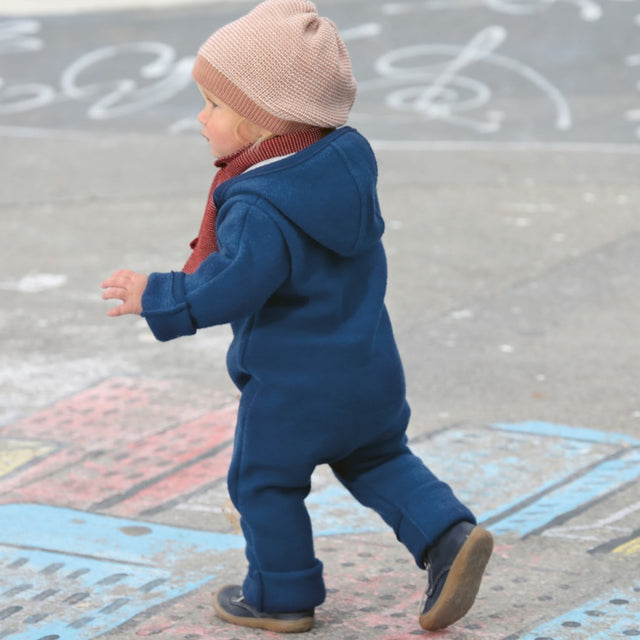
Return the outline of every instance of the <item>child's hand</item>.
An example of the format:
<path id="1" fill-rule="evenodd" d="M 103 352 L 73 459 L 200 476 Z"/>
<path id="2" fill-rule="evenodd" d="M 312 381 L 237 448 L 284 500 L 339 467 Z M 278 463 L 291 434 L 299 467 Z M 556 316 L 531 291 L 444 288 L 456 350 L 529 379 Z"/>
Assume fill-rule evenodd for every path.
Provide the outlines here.
<path id="1" fill-rule="evenodd" d="M 142 296 L 147 284 L 147 276 L 128 270 L 121 270 L 116 272 L 102 283 L 101 286 L 104 290 L 102 297 L 104 300 L 113 299 L 121 300 L 122 304 L 112 308 L 107 312 L 109 316 L 113 317 L 128 314 L 140 314 L 142 311 Z"/>

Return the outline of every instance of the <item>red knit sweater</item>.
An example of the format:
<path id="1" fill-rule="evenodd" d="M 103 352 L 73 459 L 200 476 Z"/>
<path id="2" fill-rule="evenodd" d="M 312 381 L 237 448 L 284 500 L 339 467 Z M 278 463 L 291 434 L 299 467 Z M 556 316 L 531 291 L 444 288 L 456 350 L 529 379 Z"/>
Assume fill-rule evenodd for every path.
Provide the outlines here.
<path id="1" fill-rule="evenodd" d="M 230 155 L 217 160 L 214 165 L 219 168 L 215 175 L 210 189 L 204 214 L 199 231 L 198 237 L 191 242 L 192 253 L 183 268 L 183 272 L 190 273 L 195 272 L 203 260 L 217 250 L 216 227 L 216 220 L 217 212 L 213 198 L 213 194 L 216 188 L 223 182 L 242 173 L 255 164 L 276 157 L 298 152 L 320 140 L 329 130 L 315 127 L 303 129 L 289 134 L 267 139 L 257 146 L 249 145 Z"/>

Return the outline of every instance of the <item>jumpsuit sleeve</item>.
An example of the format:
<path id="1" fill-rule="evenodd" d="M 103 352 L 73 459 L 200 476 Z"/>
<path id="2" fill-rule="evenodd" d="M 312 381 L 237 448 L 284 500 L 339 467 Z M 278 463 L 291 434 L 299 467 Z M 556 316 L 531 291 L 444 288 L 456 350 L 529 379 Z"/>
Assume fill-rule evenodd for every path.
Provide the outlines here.
<path id="1" fill-rule="evenodd" d="M 255 205 L 227 203 L 219 212 L 218 235 L 219 251 L 210 255 L 192 275 L 183 272 L 151 273 L 142 299 L 143 315 L 157 340 L 164 341 L 191 334 L 204 327 L 229 323 L 251 315 L 259 310 L 288 277 L 290 268 L 289 254 L 283 237 L 277 225 L 268 214 Z"/>

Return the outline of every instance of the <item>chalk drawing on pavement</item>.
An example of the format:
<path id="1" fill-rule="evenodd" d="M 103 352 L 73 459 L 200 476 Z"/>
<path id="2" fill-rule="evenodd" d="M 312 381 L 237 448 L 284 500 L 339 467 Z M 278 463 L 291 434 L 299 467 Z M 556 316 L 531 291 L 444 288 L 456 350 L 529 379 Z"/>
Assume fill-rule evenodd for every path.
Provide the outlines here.
<path id="1" fill-rule="evenodd" d="M 49 455 L 57 448 L 55 444 L 42 441 L 21 439 L 3 438 L 0 437 L 0 483 L 3 477 L 15 472 L 26 465 L 33 464 Z"/>
<path id="2" fill-rule="evenodd" d="M 62 74 L 60 84 L 63 97 L 84 102 L 88 100 L 92 102 L 87 112 L 89 119 L 102 120 L 119 117 L 143 110 L 172 98 L 192 83 L 191 72 L 195 58 L 185 57 L 178 59 L 173 48 L 163 43 L 155 42 L 137 42 L 133 43 L 113 45 L 94 50 L 82 56 L 66 68 Z M 82 79 L 99 73 L 99 65 L 112 63 L 113 58 L 134 54 L 142 60 L 150 57 L 151 61 L 138 64 L 138 77 L 116 78 L 93 82 Z"/>
<path id="3" fill-rule="evenodd" d="M 113 378 L 26 418 L 0 428 L 0 438 L 14 446 L 12 474 L 0 478 L 0 503 L 32 502 L 117 516 L 143 519 L 170 509 L 218 511 L 223 522 L 228 499 L 225 480 L 231 454 L 236 412 L 235 402 L 210 412 L 199 406 L 182 407 L 167 400 L 164 389 L 168 383 Z M 611 549 L 632 539 L 635 528 L 630 524 L 640 507 L 635 503 L 586 522 L 572 522 L 573 518 L 640 479 L 640 442 L 622 434 L 540 422 L 526 422 L 479 428 L 450 428 L 412 441 L 412 446 L 434 472 L 452 484 L 460 496 L 497 535 L 542 535 L 581 539 L 593 549 L 611 542 Z M 358 505 L 325 469 L 314 474 L 313 490 L 307 502 L 317 536 L 383 530 L 385 525 L 374 513 Z M 32 443 L 20 448 L 17 441 Z M 52 433 L 58 444 L 50 444 Z"/>
<path id="4" fill-rule="evenodd" d="M 0 291 L 17 291 L 23 293 L 39 293 L 51 289 L 62 287 L 68 280 L 67 276 L 62 274 L 36 273 L 38 274 L 26 274 L 16 281 L 0 281 Z"/>
<path id="5" fill-rule="evenodd" d="M 241 549 L 244 544 L 240 536 L 183 529 L 34 504 L 0 505 L 2 528 L 0 543 L 0 637 L 15 640 L 32 640 L 39 638 L 74 640 L 89 640 L 118 626 L 140 612 L 192 590 L 214 577 L 222 561 L 220 554 L 231 549 Z"/>
<path id="6" fill-rule="evenodd" d="M 446 429 L 432 436 L 412 442 L 412 448 L 436 474 L 451 483 L 461 499 L 472 507 L 479 519 L 497 535 L 515 535 L 521 537 L 535 535 L 574 536 L 567 523 L 576 515 L 588 510 L 590 506 L 640 479 L 640 442 L 624 435 L 540 422 L 527 422 L 513 424 L 498 424 L 485 429 Z M 320 523 L 319 534 L 346 533 L 344 514 L 348 513 L 352 532 L 381 531 L 385 527 L 375 516 L 355 503 L 344 489 L 326 482 L 324 486 L 317 483 L 309 499 L 309 509 L 315 521 Z M 606 517 L 605 522 L 593 521 L 585 526 L 609 542 L 632 534 L 634 529 L 631 523 L 639 506 L 632 505 Z M 596 543 L 590 538 L 584 541 L 591 548 Z M 616 529 L 608 528 L 615 521 Z"/>
<path id="7" fill-rule="evenodd" d="M 640 551 L 637 542 L 638 531 L 635 531 L 633 526 L 623 523 L 640 512 L 640 502 L 636 502 L 608 514 L 604 517 L 598 518 L 586 524 L 575 524 L 553 527 L 543 532 L 544 536 L 581 541 L 595 545 L 590 551 L 594 552 L 611 550 L 615 553 L 621 553 L 625 555 L 631 555 Z M 606 539 L 604 543 L 600 542 L 604 534 Z M 640 524 L 640 516 L 636 517 Z"/>
<path id="8" fill-rule="evenodd" d="M 526 459 L 528 468 L 539 456 L 544 458 L 543 464 L 551 464 L 551 469 L 537 486 L 512 502 L 503 504 L 500 508 L 484 513 L 482 517 L 497 535 L 508 532 L 523 536 L 541 534 L 565 523 L 594 504 L 638 481 L 640 475 L 640 442 L 625 435 L 554 424 L 534 422 L 517 424 L 500 424 L 493 427 L 508 434 L 528 436 L 528 446 L 538 447 L 535 456 L 520 457 L 521 461 Z M 624 512 L 623 517 L 629 516 L 635 511 L 631 509 Z M 510 480 L 517 481 L 516 476 L 510 476 Z M 532 486 L 529 479 L 524 486 Z"/>
<path id="9" fill-rule="evenodd" d="M 636 585 L 614 591 L 607 590 L 603 595 L 580 606 L 548 622 L 543 623 L 528 633 L 516 636 L 521 640 L 558 640 L 569 637 L 573 640 L 588 640 L 636 637 L 640 636 L 640 581 Z"/>
<path id="10" fill-rule="evenodd" d="M 607 47 L 599 73 L 592 73 L 588 42 L 576 31 L 574 41 L 558 41 L 557 29 L 549 33 L 549 43 L 530 36 L 545 19 L 556 21 L 549 13 L 556 8 L 563 20 L 571 20 L 573 13 L 563 10 L 568 4 L 577 8 L 577 23 L 599 23 L 582 26 L 586 37 L 593 38 L 594 29 L 603 30 L 602 47 L 614 41 L 606 32 L 621 21 L 623 2 L 611 0 L 606 4 L 592 0 L 433 0 L 425 2 L 399 2 L 380 5 L 379 14 L 342 29 L 343 38 L 352 46 L 354 60 L 375 60 L 372 70 L 358 69 L 359 95 L 350 120 L 383 148 L 439 149 L 437 142 L 477 143 L 566 145 L 590 145 L 590 150 L 619 151 L 618 147 L 636 148 L 640 130 L 640 112 L 634 104 L 629 78 L 639 59 L 639 54 Z M 45 19 L 20 19 L 0 20 L 0 55 L 15 62 L 0 74 L 0 135 L 50 135 L 58 127 L 151 130 L 175 134 L 198 132 L 196 93 L 189 93 L 193 55 L 184 55 L 155 32 L 150 40 L 114 42 L 107 33 L 107 45 L 89 50 L 59 50 L 55 24 Z M 402 40 L 409 44 L 396 49 L 393 35 L 419 10 L 445 14 L 468 11 L 473 30 L 466 35 L 433 33 Z M 585 108 L 584 95 L 613 93 L 618 97 L 619 117 L 594 119 L 593 111 Z M 585 55 L 560 56 L 558 64 L 549 56 L 541 55 L 541 50 L 565 50 L 573 52 L 585 49 Z M 499 14 L 508 16 L 504 25 L 490 23 Z M 48 65 L 39 65 L 44 50 Z M 626 30 L 615 41 L 628 39 Z M 360 48 L 366 47 L 366 58 L 362 58 Z M 154 117 L 141 117 L 151 109 Z M 612 86 L 596 86 L 603 81 Z"/>
<path id="11" fill-rule="evenodd" d="M 24 640 L 43 637 L 86 640 L 117 626 L 149 608 L 194 590 L 216 576 L 224 565 L 222 553 L 244 548 L 243 538 L 232 527 L 211 531 L 170 526 L 148 520 L 153 515 L 187 504 L 196 509 L 191 497 L 207 495 L 212 509 L 225 510 L 224 479 L 229 462 L 236 407 L 232 404 L 207 412 L 202 405 L 175 405 L 166 382 L 120 378 L 110 379 L 24 419 L 0 428 L 0 602 L 1 638 Z M 623 434 L 538 422 L 496 424 L 485 428 L 453 427 L 413 440 L 412 447 L 438 475 L 447 480 L 497 536 L 508 535 L 524 538 L 532 535 L 577 536 L 591 551 L 636 557 L 640 549 L 640 531 L 630 525 L 640 508 L 638 500 L 590 522 L 588 528 L 571 523 L 574 515 L 639 481 L 640 442 Z M 307 503 L 318 539 L 387 530 L 376 514 L 360 506 L 327 472 L 314 475 L 313 489 Z M 591 603 L 587 612 L 572 611 L 553 624 L 576 623 L 593 632 L 595 623 L 589 611 L 616 611 L 626 630 L 638 627 L 617 602 L 633 603 L 634 591 Z M 595 529 L 611 537 L 596 549 L 591 538 Z M 47 440 L 55 433 L 56 444 Z"/>
<path id="12" fill-rule="evenodd" d="M 541 92 L 550 101 L 552 121 L 556 130 L 566 130 L 572 127 L 571 111 L 567 100 L 553 84 L 534 69 L 511 58 L 493 53 L 507 38 L 507 32 L 502 26 L 494 25 L 481 30 L 464 46 L 433 44 L 415 45 L 394 50 L 378 58 L 374 67 L 381 77 L 359 84 L 359 92 L 364 93 L 381 90 L 386 94 L 380 102 L 391 110 L 391 114 L 385 111 L 378 114 L 359 109 L 353 115 L 354 122 L 365 122 L 391 119 L 401 123 L 437 120 L 464 127 L 482 133 L 493 133 L 499 130 L 506 115 L 504 111 L 487 108 L 494 94 L 487 83 L 463 74 L 468 68 L 482 63 L 492 65 L 521 77 Z"/>
<path id="13" fill-rule="evenodd" d="M 625 556 L 629 556 L 636 555 L 640 554 L 640 530 L 636 530 L 633 535 L 629 540 L 618 546 L 613 549 L 613 553 L 618 554 Z"/>
<path id="14" fill-rule="evenodd" d="M 640 123 L 640 109 L 631 109 L 626 112 L 626 119 L 634 123 Z M 636 67 L 640 68 L 640 53 L 629 55 L 626 59 L 626 64 L 630 67 Z M 636 129 L 636 136 L 640 139 L 640 125 Z M 640 26 L 640 13 L 636 18 L 636 23 L 639 28 Z M 636 85 L 637 90 L 640 91 L 640 80 Z"/>
<path id="15" fill-rule="evenodd" d="M 603 11 L 601 5 L 593 0 L 424 0 L 420 2 L 391 2 L 383 5 L 383 12 L 389 15 L 396 15 L 408 13 L 414 13 L 421 10 L 431 11 L 444 10 L 460 10 L 481 5 L 496 12 L 512 16 L 528 16 L 550 10 L 553 5 L 564 3 L 576 6 L 579 11 L 579 16 L 583 21 L 591 22 L 599 20 L 602 16 Z"/>
<path id="16" fill-rule="evenodd" d="M 157 42 L 133 42 L 113 44 L 84 53 L 62 71 L 58 88 L 46 83 L 38 82 L 10 85 L 0 76 L 0 116 L 23 113 L 39 109 L 53 104 L 74 101 L 89 105 L 85 115 L 91 120 L 103 120 L 117 118 L 138 112 L 171 99 L 192 83 L 191 71 L 195 57 L 178 58 L 174 49 L 165 43 Z M 0 23 L 0 54 L 40 52 L 45 46 L 43 40 L 35 35 L 41 31 L 41 23 L 35 20 L 8 20 Z M 138 58 L 138 63 L 128 66 L 129 77 L 113 76 L 114 62 L 119 58 Z"/>
<path id="17" fill-rule="evenodd" d="M 48 104 L 54 99 L 55 91 L 46 84 L 32 82 L 8 87 L 4 79 L 0 76 L 0 115 L 13 114 L 39 108 Z M 31 53 L 41 51 L 44 47 L 44 41 L 35 35 L 41 31 L 41 24 L 35 20 L 25 19 L 19 20 L 0 21 L 0 54 Z"/>
<path id="18" fill-rule="evenodd" d="M 60 445 L 47 456 L 0 481 L 0 502 L 43 502 L 50 505 L 107 513 L 128 517 L 162 509 L 164 505 L 225 477 L 229 462 L 236 410 L 235 403 L 209 413 L 198 406 L 184 406 L 173 403 L 166 397 L 167 383 L 160 381 L 139 381 L 123 378 L 112 378 L 28 417 L 0 428 L 0 437 L 11 438 L 49 439 L 54 436 Z"/>
<path id="19" fill-rule="evenodd" d="M 4 22 L 0 22 L 0 54 L 40 51 L 44 46 L 43 42 L 40 38 L 34 36 L 40 31 L 41 27 L 39 21 L 28 19 L 23 19 L 19 20 L 9 20 Z"/>

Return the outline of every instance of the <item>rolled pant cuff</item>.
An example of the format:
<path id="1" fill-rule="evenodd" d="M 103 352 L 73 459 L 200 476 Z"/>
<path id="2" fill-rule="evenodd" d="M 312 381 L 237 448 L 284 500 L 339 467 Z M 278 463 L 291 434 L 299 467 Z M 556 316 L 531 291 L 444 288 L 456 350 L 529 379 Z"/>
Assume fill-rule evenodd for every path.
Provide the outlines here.
<path id="1" fill-rule="evenodd" d="M 259 611 L 273 613 L 290 613 L 309 610 L 314 608 L 324 602 L 326 594 L 323 578 L 323 563 L 316 559 L 316 563 L 312 568 L 300 571 L 284 572 L 249 571 L 243 585 L 243 595 L 248 602 Z"/>
<path id="2" fill-rule="evenodd" d="M 424 569 L 425 565 L 424 555 L 428 548 L 433 545 L 443 533 L 458 522 L 466 521 L 476 525 L 476 520 L 472 512 L 464 505 L 460 503 L 449 495 L 450 490 L 447 486 L 443 491 L 443 500 L 435 500 L 429 511 L 428 522 L 423 522 L 419 524 L 412 520 L 409 514 L 402 519 L 396 534 L 398 538 L 411 552 L 418 567 Z"/>

